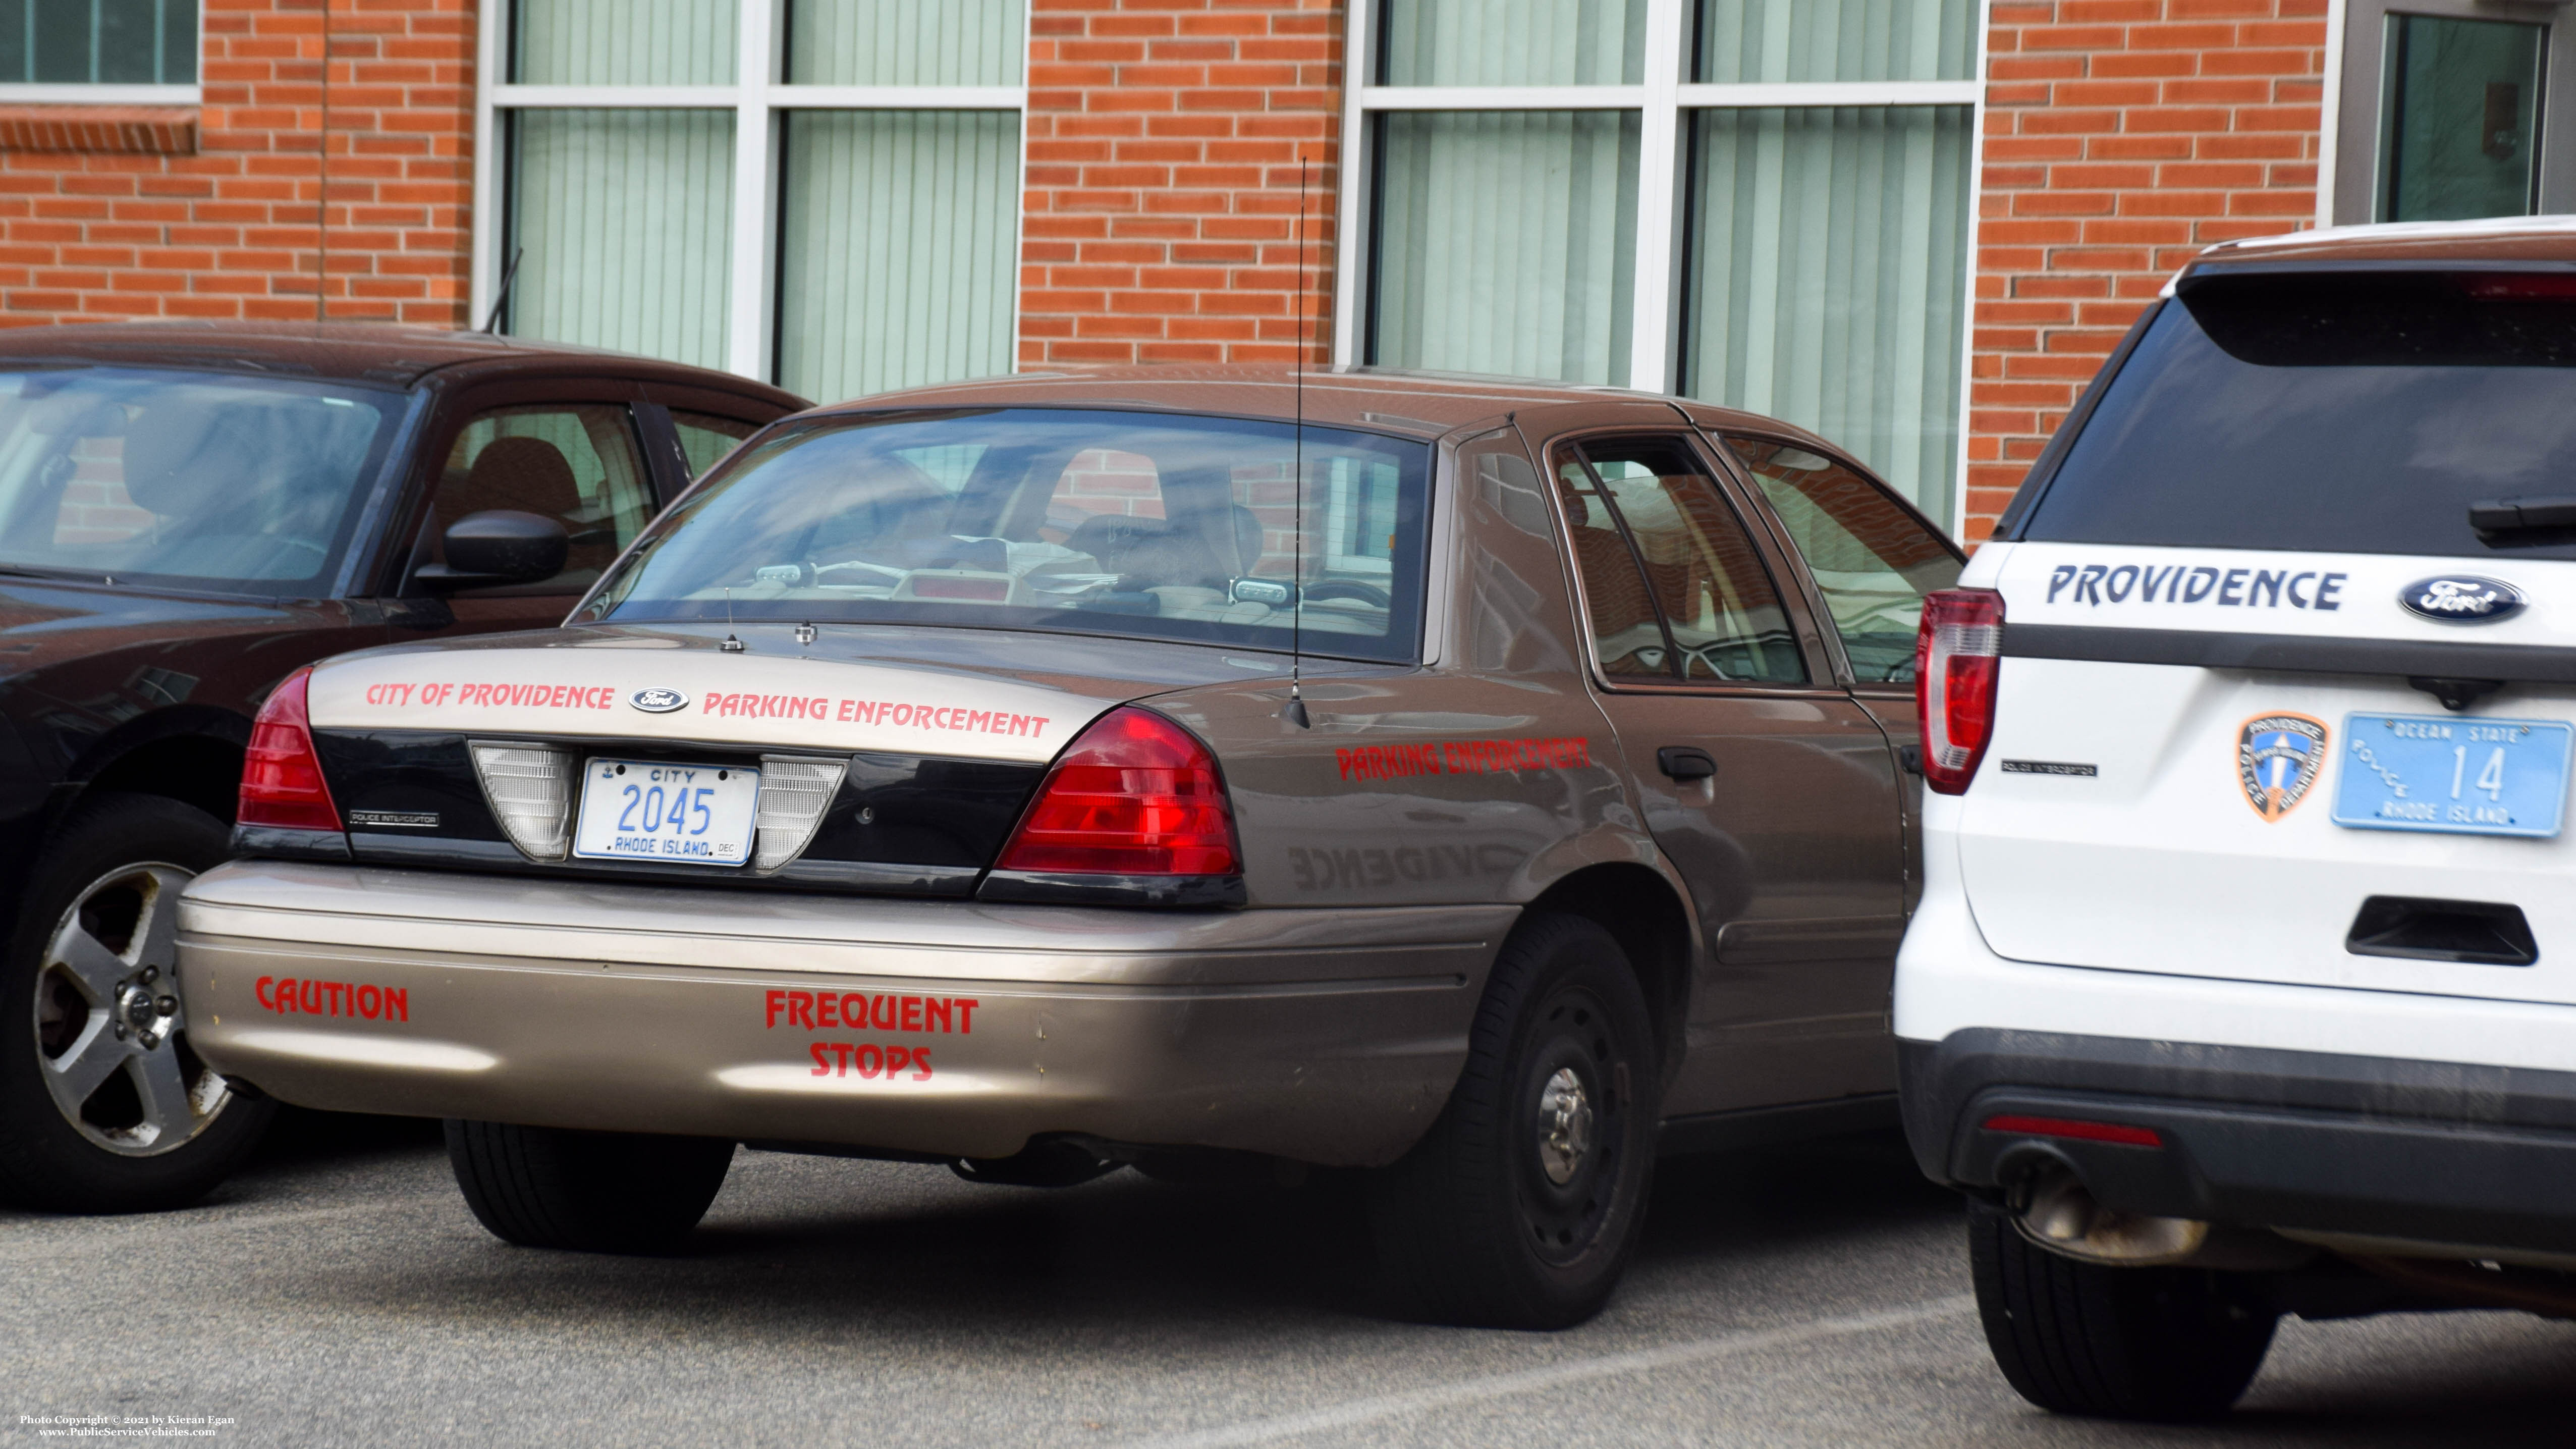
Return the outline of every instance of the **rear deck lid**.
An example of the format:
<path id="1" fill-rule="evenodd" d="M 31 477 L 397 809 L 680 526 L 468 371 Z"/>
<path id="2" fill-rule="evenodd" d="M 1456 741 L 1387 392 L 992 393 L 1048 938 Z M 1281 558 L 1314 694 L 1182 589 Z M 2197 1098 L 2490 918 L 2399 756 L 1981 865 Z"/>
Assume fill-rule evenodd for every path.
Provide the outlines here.
<path id="1" fill-rule="evenodd" d="M 2010 541 L 1988 547 L 1968 578 L 2003 592 L 2007 618 L 1995 740 L 1959 814 L 1964 881 L 1981 931 L 2005 956 L 2052 964 L 2531 1000 L 2576 1001 L 2576 907 L 2563 887 L 2576 858 L 2566 841 L 2570 722 L 2576 719 L 2576 291 L 2576 273 L 2486 270 L 2308 273 L 2244 267 L 2193 278 L 2147 325 Z"/>

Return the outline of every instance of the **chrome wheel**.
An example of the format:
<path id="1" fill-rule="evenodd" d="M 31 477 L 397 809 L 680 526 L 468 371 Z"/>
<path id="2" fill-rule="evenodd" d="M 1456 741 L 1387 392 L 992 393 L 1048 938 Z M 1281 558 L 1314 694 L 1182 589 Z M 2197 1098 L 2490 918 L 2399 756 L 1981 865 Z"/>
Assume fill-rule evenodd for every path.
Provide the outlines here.
<path id="1" fill-rule="evenodd" d="M 1542 1169 L 1552 1184 L 1562 1186 L 1575 1177 L 1591 1144 L 1593 1129 L 1593 1111 L 1581 1079 L 1571 1067 L 1561 1067 L 1548 1080 L 1542 1090 L 1538 1111 L 1539 1151 Z"/>
<path id="2" fill-rule="evenodd" d="M 120 866 L 88 884 L 65 912 L 49 940 L 36 977 L 34 1023 L 41 1076 L 62 1117 L 93 1145 L 125 1156 L 147 1156 L 171 1151 L 202 1134 L 231 1098 L 225 1079 L 197 1059 L 186 1043 L 184 1003 L 175 954 L 178 900 L 194 873 L 176 865 L 154 862 Z"/>

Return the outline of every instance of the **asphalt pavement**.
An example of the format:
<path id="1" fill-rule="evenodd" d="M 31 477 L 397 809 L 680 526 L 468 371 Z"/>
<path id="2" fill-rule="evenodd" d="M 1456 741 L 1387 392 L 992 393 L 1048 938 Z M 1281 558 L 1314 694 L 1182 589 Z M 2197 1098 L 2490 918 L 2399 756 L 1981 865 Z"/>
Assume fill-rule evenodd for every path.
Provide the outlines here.
<path id="1" fill-rule="evenodd" d="M 1956 1202 L 1920 1181 L 1892 1137 L 1851 1138 L 1773 1153 L 1669 1159 L 1662 1165 L 1644 1249 L 1611 1310 L 1584 1328 L 1552 1335 L 1453 1330 L 1399 1322 L 1375 1310 L 1360 1240 L 1333 1189 L 1172 1187 L 1128 1173 L 1054 1192 L 966 1183 L 938 1168 L 743 1152 L 690 1252 L 672 1259 L 621 1259 L 514 1249 L 486 1236 L 462 1204 L 429 1124 L 296 1116 L 258 1164 L 197 1210 L 142 1218 L 0 1218 L 0 1444 L 47 1444 L 28 1417 L 96 1417 L 213 1431 L 188 1441 L 233 1445 L 958 1445 L 1191 1446 L 2159 1446 L 2564 1445 L 2576 1442 L 2576 1326 L 2489 1312 L 2287 1325 L 2242 1410 L 2220 1426 L 2145 1428 L 2051 1419 L 2015 1399 L 1990 1364 L 1971 1308 Z"/>

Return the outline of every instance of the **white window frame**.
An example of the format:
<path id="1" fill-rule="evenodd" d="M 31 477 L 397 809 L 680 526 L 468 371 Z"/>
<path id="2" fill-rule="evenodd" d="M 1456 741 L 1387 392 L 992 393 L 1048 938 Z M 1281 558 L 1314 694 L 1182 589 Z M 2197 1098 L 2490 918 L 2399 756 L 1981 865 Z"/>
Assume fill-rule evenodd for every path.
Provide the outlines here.
<path id="1" fill-rule="evenodd" d="M 748 83 L 708 86 L 584 85 L 526 85 L 507 83 L 508 29 L 517 0 L 484 0 L 480 8 L 469 326 L 481 326 L 489 315 L 506 259 L 502 257 L 507 157 L 500 154 L 501 113 L 518 110 L 611 108 L 729 110 L 734 116 L 735 151 L 730 212 L 732 265 L 724 371 L 773 383 L 779 158 L 786 112 L 822 110 L 941 110 L 1012 111 L 1018 116 L 1021 190 L 1025 194 L 1028 116 L 1026 86 L 848 86 L 789 84 L 781 77 L 787 0 L 738 0 L 738 71 L 758 76 Z M 1019 309 L 1014 281 L 1012 352 L 1016 363 Z M 1024 206 L 1014 224 L 1012 255 L 1017 257 Z M 1024 66 L 1028 42 L 1025 6 L 1021 53 Z"/>
<path id="2" fill-rule="evenodd" d="M 1642 114 L 1629 388 L 1671 393 L 1678 369 L 1679 329 L 1674 304 L 1680 293 L 1682 209 L 1688 187 L 1682 131 L 1692 112 L 1714 109 L 1971 106 L 1970 199 L 1964 290 L 1970 314 L 1963 336 L 1959 456 L 1954 464 L 1952 518 L 1943 521 L 1955 533 L 1964 521 L 1972 350 L 1978 178 L 1982 168 L 1987 38 L 1992 0 L 1979 0 L 1973 78 L 1967 80 L 1684 84 L 1689 15 L 1696 0 L 1646 0 L 1643 84 L 1625 85 L 1473 86 L 1392 86 L 1375 84 L 1379 0 L 1351 0 L 1347 41 L 1342 136 L 1341 242 L 1336 261 L 1333 363 L 1357 366 L 1365 333 L 1371 227 L 1371 123 L 1378 114 L 1403 111 L 1457 112 L 1615 110 Z"/>
<path id="3" fill-rule="evenodd" d="M 202 84 L 100 83 L 72 82 L 0 82 L 0 104 L 49 104 L 197 106 L 202 104 Z M 204 3 L 199 3 L 193 49 L 201 82 L 204 62 L 203 43 Z"/>

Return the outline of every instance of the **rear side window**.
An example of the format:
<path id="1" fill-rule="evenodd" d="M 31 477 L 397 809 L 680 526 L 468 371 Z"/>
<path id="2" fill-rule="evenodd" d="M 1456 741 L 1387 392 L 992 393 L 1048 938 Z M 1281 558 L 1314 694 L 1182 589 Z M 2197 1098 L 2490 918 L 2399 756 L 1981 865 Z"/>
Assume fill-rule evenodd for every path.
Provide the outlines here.
<path id="1" fill-rule="evenodd" d="M 2517 533 L 2484 540 L 2468 521 L 2472 503 L 2509 497 L 2576 495 L 2576 274 L 2487 272 L 2292 274 L 2250 272 L 2198 280 L 2154 318 L 2040 497 L 2019 536 L 2042 541 L 2430 555 L 2576 558 L 2576 534 Z"/>
<path id="2" fill-rule="evenodd" d="M 1859 682 L 1909 682 L 1913 679 L 1916 637 L 1924 594 L 1956 584 L 1961 562 L 1944 542 L 1873 483 L 1844 464 L 1791 444 L 1745 436 L 1729 436 L 1726 441 L 1742 460 L 1809 567 Z"/>

